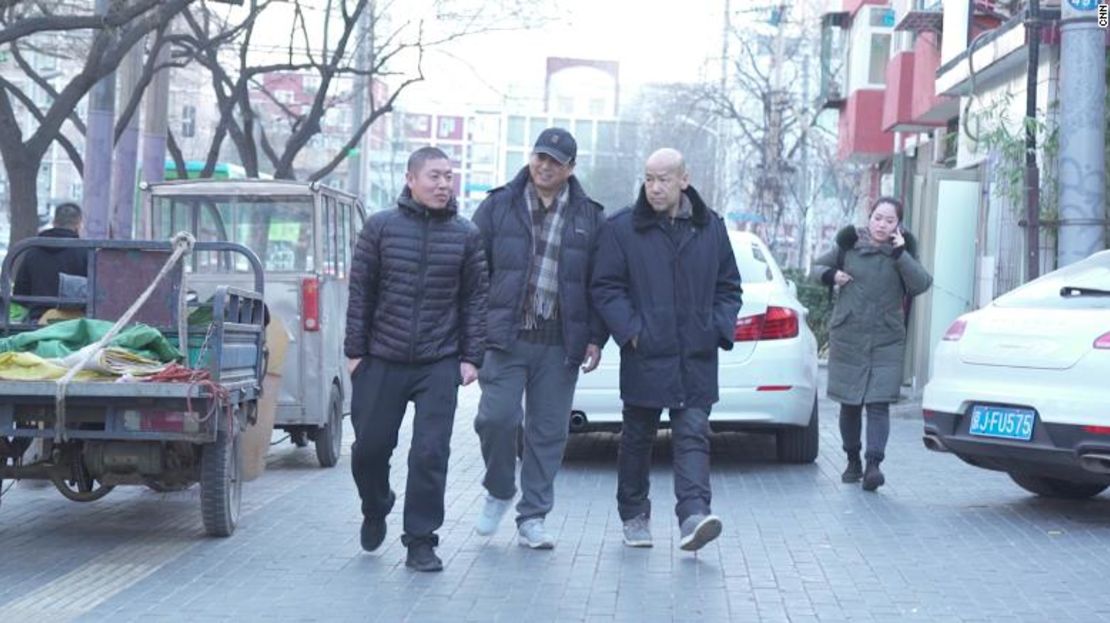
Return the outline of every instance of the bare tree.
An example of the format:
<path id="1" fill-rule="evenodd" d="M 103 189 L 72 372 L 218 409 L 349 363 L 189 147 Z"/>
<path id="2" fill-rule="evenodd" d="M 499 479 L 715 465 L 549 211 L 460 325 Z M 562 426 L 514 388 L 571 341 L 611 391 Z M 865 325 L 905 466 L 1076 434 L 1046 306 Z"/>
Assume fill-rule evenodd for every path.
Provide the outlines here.
<path id="1" fill-rule="evenodd" d="M 774 251 L 781 224 L 790 223 L 800 226 L 802 257 L 806 243 L 806 226 L 810 212 L 818 202 L 821 185 L 814 182 L 822 178 L 827 168 L 835 165 L 835 135 L 822 125 L 821 111 L 816 101 L 816 79 L 820 73 L 818 29 L 814 20 L 819 11 L 798 11 L 800 21 L 788 21 L 781 11 L 774 17 L 776 30 L 752 28 L 750 22 L 730 30 L 726 79 L 719 83 L 705 83 L 698 90 L 698 106 L 726 121 L 733 137 L 730 177 L 736 183 L 754 212 L 762 218 L 769 234 L 767 242 Z"/>
<path id="2" fill-rule="evenodd" d="M 11 2 L 0 4 L 0 45 L 7 45 L 16 63 L 29 79 L 49 96 L 49 106 L 40 106 L 11 80 L 0 77 L 0 149 L 9 183 L 12 228 L 11 242 L 34 235 L 37 229 L 37 180 L 39 167 L 51 143 L 58 142 L 80 172 L 83 165 L 79 151 L 62 130 L 67 121 L 79 134 L 84 132 L 84 123 L 75 114 L 78 104 L 99 80 L 114 71 L 126 54 L 152 32 L 158 32 L 194 0 L 113 0 L 104 16 L 92 14 L 88 2 Z M 53 52 L 49 52 L 50 39 L 56 37 L 71 43 L 68 54 L 76 54 L 82 63 L 81 70 L 57 90 L 49 78 L 37 72 L 25 58 L 24 52 L 46 43 L 39 51 L 63 55 L 55 40 Z M 20 110 L 28 111 L 38 125 L 26 137 L 19 121 Z M 157 68 L 150 54 L 144 72 L 144 78 L 147 83 Z M 138 103 L 140 88 L 125 108 L 127 115 L 132 114 Z M 165 45 L 169 40 L 159 35 L 155 40 L 154 46 Z M 128 117 L 120 119 L 116 135 L 128 122 Z"/>
<path id="3" fill-rule="evenodd" d="M 298 158 L 311 140 L 323 131 L 322 122 L 330 109 L 348 103 L 351 82 L 389 80 L 392 88 L 383 100 L 368 88 L 368 103 L 361 118 L 353 119 L 346 140 L 326 163 L 305 176 L 311 180 L 322 179 L 340 166 L 374 123 L 393 110 L 396 101 L 410 86 L 424 79 L 423 62 L 427 50 L 473 34 L 525 26 L 524 14 L 530 0 L 500 0 L 496 2 L 429 0 L 435 18 L 398 19 L 395 2 L 366 0 L 326 0 L 321 21 L 307 17 L 322 2 L 251 0 L 237 23 L 220 18 L 200 5 L 184 14 L 195 58 L 210 74 L 220 113 L 219 125 L 208 150 L 202 177 L 211 176 L 225 140 L 230 138 L 249 177 L 256 177 L 266 170 L 278 178 L 296 178 Z M 312 76 L 319 83 L 310 104 L 290 107 L 267 89 L 266 76 L 294 73 Z M 258 28 L 268 11 L 290 11 L 288 45 L 280 50 L 259 51 Z M 361 55 L 368 60 L 364 65 L 355 61 Z M 365 31 L 358 28 L 365 19 Z"/>

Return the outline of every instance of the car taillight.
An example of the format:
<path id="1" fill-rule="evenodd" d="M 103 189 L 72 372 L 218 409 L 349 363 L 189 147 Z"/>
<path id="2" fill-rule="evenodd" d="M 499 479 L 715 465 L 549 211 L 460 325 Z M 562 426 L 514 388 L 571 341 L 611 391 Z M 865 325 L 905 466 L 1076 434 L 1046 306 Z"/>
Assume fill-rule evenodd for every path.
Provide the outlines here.
<path id="1" fill-rule="evenodd" d="M 734 332 L 734 340 L 738 342 L 784 339 L 797 337 L 799 333 L 799 320 L 797 314 L 792 308 L 772 307 L 767 308 L 765 313 L 737 319 Z"/>
<path id="2" fill-rule="evenodd" d="M 1096 339 L 1093 345 L 1094 349 L 1099 349 L 1110 350 L 1110 331 Z"/>
<path id="3" fill-rule="evenodd" d="M 966 329 L 966 320 L 962 317 L 954 321 L 947 330 L 942 339 L 945 341 L 959 341 L 963 336 Z"/>
<path id="4" fill-rule="evenodd" d="M 319 301 L 319 280 L 315 277 L 302 279 L 302 289 L 301 293 L 302 303 L 302 321 L 304 330 L 314 332 L 320 330 Z"/>
<path id="5" fill-rule="evenodd" d="M 1110 435 L 1110 427 L 1106 426 L 1088 425 L 1083 427 L 1084 432 L 1101 435 Z"/>

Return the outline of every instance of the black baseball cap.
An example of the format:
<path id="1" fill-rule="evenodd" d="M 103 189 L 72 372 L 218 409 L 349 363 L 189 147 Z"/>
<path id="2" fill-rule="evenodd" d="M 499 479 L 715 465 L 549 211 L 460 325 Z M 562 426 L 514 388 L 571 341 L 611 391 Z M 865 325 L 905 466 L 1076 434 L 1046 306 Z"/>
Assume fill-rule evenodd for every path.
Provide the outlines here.
<path id="1" fill-rule="evenodd" d="M 561 128 L 549 128 L 540 133 L 532 153 L 548 155 L 564 165 L 576 159 L 577 147 L 575 139 L 569 132 Z"/>

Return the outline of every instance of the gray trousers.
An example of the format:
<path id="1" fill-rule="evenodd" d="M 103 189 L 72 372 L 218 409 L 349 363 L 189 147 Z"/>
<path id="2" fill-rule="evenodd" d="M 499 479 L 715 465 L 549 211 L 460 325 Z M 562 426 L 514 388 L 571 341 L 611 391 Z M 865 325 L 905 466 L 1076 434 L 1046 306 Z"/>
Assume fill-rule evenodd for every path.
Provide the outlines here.
<path id="1" fill-rule="evenodd" d="M 562 461 L 569 430 L 570 411 L 579 368 L 567 365 L 565 348 L 517 340 L 509 351 L 488 349 L 478 378 L 482 392 L 475 424 L 486 468 L 483 484 L 491 496 L 501 499 L 512 499 L 517 491 L 515 482 L 517 433 L 523 417 L 524 427 L 524 442 L 520 480 L 521 498 L 517 506 L 517 523 L 546 516 L 554 504 L 554 481 Z M 522 398 L 526 400 L 523 412 L 521 408 Z"/>
<path id="2" fill-rule="evenodd" d="M 881 461 L 885 458 L 885 449 L 889 437 L 890 427 L 890 403 L 866 403 L 867 429 L 865 458 Z M 863 405 L 842 404 L 839 419 L 839 425 L 842 437 L 843 449 L 851 455 L 861 451 L 861 439 L 863 423 Z"/>

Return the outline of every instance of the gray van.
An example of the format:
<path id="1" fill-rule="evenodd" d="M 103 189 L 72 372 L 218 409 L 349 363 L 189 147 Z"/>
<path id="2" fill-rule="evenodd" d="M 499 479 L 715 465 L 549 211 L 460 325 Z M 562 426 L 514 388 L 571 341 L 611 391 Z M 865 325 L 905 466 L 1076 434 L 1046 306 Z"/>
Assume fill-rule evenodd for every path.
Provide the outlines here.
<path id="1" fill-rule="evenodd" d="M 147 239 L 163 240 L 182 230 L 191 232 L 198 241 L 229 241 L 243 244 L 255 252 L 264 265 L 265 301 L 269 313 L 281 318 L 291 338 L 283 366 L 282 384 L 274 427 L 287 431 L 295 445 L 304 446 L 313 441 L 320 465 L 330 468 L 338 462 L 342 441 L 342 418 L 350 412 L 350 382 L 343 350 L 349 273 L 354 246 L 366 215 L 361 202 L 353 195 L 317 183 L 277 180 L 242 179 L 238 180 L 181 180 L 144 185 L 144 209 L 142 229 Z M 237 285 L 250 279 L 249 267 L 233 254 L 197 253 L 190 258 L 190 285 L 202 299 L 219 285 Z"/>

